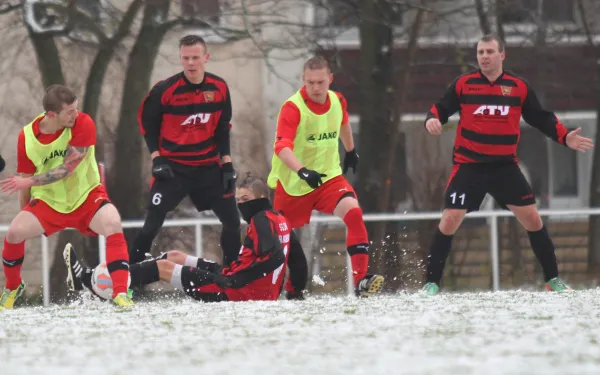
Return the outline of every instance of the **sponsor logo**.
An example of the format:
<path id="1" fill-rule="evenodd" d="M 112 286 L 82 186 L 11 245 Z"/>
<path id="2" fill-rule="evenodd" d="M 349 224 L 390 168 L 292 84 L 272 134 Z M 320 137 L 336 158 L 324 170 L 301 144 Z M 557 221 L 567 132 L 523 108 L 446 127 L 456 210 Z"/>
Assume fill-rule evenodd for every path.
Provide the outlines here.
<path id="1" fill-rule="evenodd" d="M 210 119 L 211 115 L 210 113 L 198 113 L 190 116 L 184 121 L 181 124 L 181 126 L 192 125 L 203 124 L 207 123 Z"/>
<path id="2" fill-rule="evenodd" d="M 510 106 L 488 105 L 482 105 L 476 109 L 473 114 L 476 115 L 487 115 L 502 116 L 506 116 L 509 114 Z"/>

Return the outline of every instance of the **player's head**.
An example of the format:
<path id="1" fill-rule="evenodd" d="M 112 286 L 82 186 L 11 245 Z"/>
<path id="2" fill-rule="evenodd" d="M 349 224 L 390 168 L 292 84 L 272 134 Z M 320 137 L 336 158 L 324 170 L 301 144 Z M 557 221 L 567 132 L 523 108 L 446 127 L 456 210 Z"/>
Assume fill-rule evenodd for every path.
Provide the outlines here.
<path id="1" fill-rule="evenodd" d="M 55 84 L 57 85 L 52 85 L 47 88 L 42 101 L 47 116 L 62 127 L 68 128 L 72 128 L 78 115 L 77 104 L 78 106 L 78 101 L 76 95 L 68 88 L 62 85 Z"/>
<path id="2" fill-rule="evenodd" d="M 502 71 L 502 66 L 505 55 L 505 44 L 500 38 L 493 34 L 489 34 L 482 37 L 477 44 L 477 58 L 479 67 L 484 74 L 494 74 Z"/>
<path id="3" fill-rule="evenodd" d="M 269 195 L 269 189 L 265 180 L 247 173 L 245 177 L 239 182 L 236 191 L 236 200 L 241 214 L 244 221 L 249 222 L 252 217 L 257 213 L 266 209 L 270 208 Z"/>
<path id="4" fill-rule="evenodd" d="M 180 60 L 186 77 L 192 81 L 200 81 L 203 77 L 205 70 L 205 65 L 209 58 L 209 54 L 207 51 L 207 46 L 205 41 L 201 36 L 189 34 L 179 40 Z"/>
<path id="5" fill-rule="evenodd" d="M 325 103 L 330 85 L 333 80 L 333 75 L 331 72 L 328 61 L 323 57 L 319 56 L 315 56 L 306 61 L 304 65 L 302 79 L 307 91 L 308 97 L 313 101 L 319 103 Z"/>

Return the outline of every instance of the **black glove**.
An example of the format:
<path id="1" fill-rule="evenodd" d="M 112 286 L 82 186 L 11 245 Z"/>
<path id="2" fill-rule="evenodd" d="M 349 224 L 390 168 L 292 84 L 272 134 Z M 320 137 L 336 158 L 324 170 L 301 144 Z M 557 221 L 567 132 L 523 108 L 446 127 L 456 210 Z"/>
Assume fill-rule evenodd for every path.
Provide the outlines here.
<path id="1" fill-rule="evenodd" d="M 301 301 L 305 300 L 304 295 L 302 292 L 294 292 L 286 291 L 286 292 L 285 296 L 287 300 L 301 300 Z"/>
<path id="2" fill-rule="evenodd" d="M 355 149 L 352 150 L 346 152 L 343 163 L 343 175 L 347 172 L 349 168 L 352 168 L 354 174 L 355 173 L 358 166 L 359 157 Z"/>
<path id="3" fill-rule="evenodd" d="M 166 158 L 162 156 L 159 156 L 152 159 L 152 174 L 155 178 L 164 180 L 169 179 L 175 178 L 173 172 Z"/>
<path id="4" fill-rule="evenodd" d="M 221 169 L 222 173 L 223 185 L 225 194 L 233 192 L 235 188 L 237 177 L 236 171 L 235 171 L 231 162 L 226 163 L 222 164 Z"/>
<path id="5" fill-rule="evenodd" d="M 3 158 L 2 157 L 1 155 L 0 158 L 0 171 L 1 173 L 4 169 L 5 168 L 6 164 Z"/>
<path id="6" fill-rule="evenodd" d="M 322 177 L 326 177 L 328 175 L 319 173 L 317 171 L 306 169 L 308 168 L 302 167 L 298 172 L 298 176 L 308 184 L 311 188 L 315 189 L 322 184 L 323 184 Z"/>

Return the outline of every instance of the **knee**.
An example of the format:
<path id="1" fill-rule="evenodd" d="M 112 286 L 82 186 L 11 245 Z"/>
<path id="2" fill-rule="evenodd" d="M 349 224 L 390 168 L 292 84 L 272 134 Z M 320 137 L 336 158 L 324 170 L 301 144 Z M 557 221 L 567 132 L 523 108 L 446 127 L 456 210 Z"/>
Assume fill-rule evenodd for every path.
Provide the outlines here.
<path id="1" fill-rule="evenodd" d="M 461 224 L 463 220 L 465 213 L 461 210 L 446 210 L 443 214 L 439 225 L 439 229 L 443 234 L 448 235 L 453 235 L 457 231 Z"/>
<path id="2" fill-rule="evenodd" d="M 5 238 L 8 243 L 15 244 L 20 243 L 26 240 L 26 228 L 19 224 L 11 224 L 9 227 Z"/>
<path id="3" fill-rule="evenodd" d="M 532 210 L 534 211 L 528 212 L 521 217 L 521 221 L 526 230 L 532 232 L 538 231 L 542 229 L 543 223 L 541 218 L 537 210 Z"/>
<path id="4" fill-rule="evenodd" d="M 104 223 L 104 232 L 105 232 L 107 236 L 118 233 L 122 233 L 122 226 L 121 221 L 119 217 L 112 217 L 107 219 Z"/>
<path id="5" fill-rule="evenodd" d="M 187 254 L 178 250 L 172 250 L 167 253 L 167 260 L 172 262 L 176 264 L 184 264 L 187 256 Z"/>

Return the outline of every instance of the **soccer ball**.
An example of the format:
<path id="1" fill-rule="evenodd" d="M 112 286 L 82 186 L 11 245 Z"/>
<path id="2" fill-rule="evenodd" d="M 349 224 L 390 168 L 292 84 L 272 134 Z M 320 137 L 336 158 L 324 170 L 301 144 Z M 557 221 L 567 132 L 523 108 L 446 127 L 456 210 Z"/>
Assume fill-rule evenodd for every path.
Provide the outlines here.
<path id="1" fill-rule="evenodd" d="M 101 298 L 107 300 L 112 300 L 113 288 L 112 280 L 109 272 L 107 268 L 106 263 L 100 263 L 94 270 L 91 279 L 91 281 L 93 292 Z M 131 276 L 129 273 L 128 284 L 128 288 L 131 283 Z"/>

